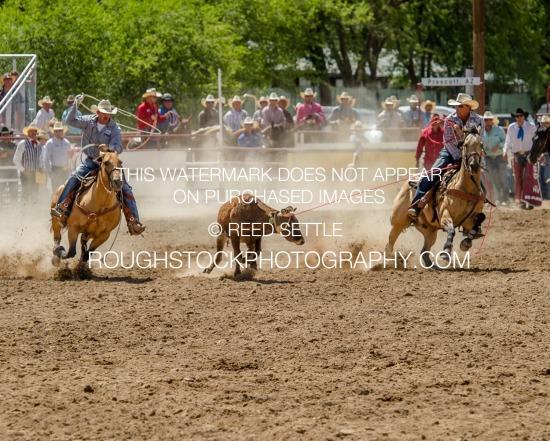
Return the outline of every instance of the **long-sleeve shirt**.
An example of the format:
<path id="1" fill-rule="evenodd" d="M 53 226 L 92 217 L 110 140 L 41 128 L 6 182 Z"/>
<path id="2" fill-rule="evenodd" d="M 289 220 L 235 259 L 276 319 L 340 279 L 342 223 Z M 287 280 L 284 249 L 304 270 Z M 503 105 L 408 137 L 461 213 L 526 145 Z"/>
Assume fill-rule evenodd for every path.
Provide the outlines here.
<path id="1" fill-rule="evenodd" d="M 30 139 L 24 139 L 18 143 L 14 156 L 13 162 L 19 171 L 38 171 L 42 166 L 42 149 L 38 142 Z"/>
<path id="2" fill-rule="evenodd" d="M 249 116 L 245 109 L 238 112 L 232 109 L 226 113 L 223 119 L 224 123 L 229 126 L 233 133 L 241 129 L 245 118 Z"/>
<path id="3" fill-rule="evenodd" d="M 418 143 L 415 157 L 418 162 L 424 150 L 424 169 L 431 169 L 440 152 L 443 147 L 443 129 L 438 129 L 437 131 L 433 130 L 433 126 L 427 126 L 421 133 Z"/>
<path id="4" fill-rule="evenodd" d="M 503 128 L 497 125 L 493 125 L 490 132 L 484 131 L 482 139 L 483 139 L 483 145 L 486 155 L 493 158 L 502 156 L 504 144 L 506 139 L 506 134 Z M 492 148 L 498 146 L 498 150 L 492 152 Z"/>
<path id="5" fill-rule="evenodd" d="M 273 124 L 278 126 L 281 125 L 285 125 L 286 121 L 285 115 L 281 108 L 277 107 L 272 109 L 271 106 L 266 106 L 262 111 L 261 128 L 269 127 Z"/>
<path id="6" fill-rule="evenodd" d="M 148 131 L 148 132 L 152 130 L 151 126 L 155 126 L 155 120 L 152 116 L 156 115 L 156 124 L 161 123 L 166 121 L 166 116 L 159 114 L 156 104 L 152 104 L 146 101 L 142 102 L 137 110 L 138 124 L 138 129 L 141 131 Z"/>
<path id="7" fill-rule="evenodd" d="M 318 124 L 320 124 L 326 121 L 326 117 L 322 108 L 319 103 L 314 102 L 310 104 L 302 103 L 298 106 L 296 114 L 296 124 L 302 124 L 306 119 L 312 115 L 317 114 L 315 117 Z"/>
<path id="8" fill-rule="evenodd" d="M 458 160 L 462 158 L 462 151 L 458 146 L 458 142 L 460 141 L 453 128 L 456 125 L 461 128 L 469 128 L 473 126 L 477 127 L 481 125 L 481 133 L 483 133 L 484 127 L 484 122 L 481 116 L 472 111 L 470 113 L 468 120 L 464 123 L 455 111 L 444 120 L 444 147 L 452 156 L 454 160 Z"/>
<path id="9" fill-rule="evenodd" d="M 217 110 L 213 108 L 212 109 L 204 108 L 198 115 L 199 128 L 203 128 L 215 126 L 219 124 L 219 115 Z"/>
<path id="10" fill-rule="evenodd" d="M 83 131 L 79 129 L 72 126 L 68 126 L 68 131 L 66 132 L 70 135 L 81 135 Z M 65 109 L 62 115 L 62 122 L 67 125 L 67 122 L 66 122 L 68 114 L 70 110 L 70 108 L 66 108 L 68 109 Z M 82 114 L 80 111 L 76 111 L 76 116 L 82 116 Z"/>
<path id="11" fill-rule="evenodd" d="M 55 114 L 52 108 L 48 111 L 44 110 L 46 109 L 41 108 L 38 112 L 35 118 L 32 123 L 34 125 L 37 127 L 41 130 L 48 130 L 47 126 L 50 121 L 55 118 Z"/>
<path id="12" fill-rule="evenodd" d="M 333 109 L 329 117 L 329 121 L 332 122 L 343 120 L 348 120 L 346 121 L 354 122 L 359 120 L 359 116 L 357 111 L 350 106 L 346 106 L 340 105 Z"/>
<path id="13" fill-rule="evenodd" d="M 535 135 L 536 129 L 535 125 L 527 121 L 524 121 L 523 126 L 523 139 L 519 139 L 518 135 L 520 127 L 517 123 L 512 123 L 508 128 L 504 149 L 504 153 L 508 154 L 511 152 L 512 154 L 522 152 L 520 151 L 529 152 L 532 147 L 532 139 Z"/>
<path id="14" fill-rule="evenodd" d="M 123 150 L 122 143 L 121 128 L 111 117 L 107 124 L 102 127 L 98 127 L 98 115 L 92 115 L 76 116 L 77 104 L 76 101 L 71 108 L 67 117 L 67 124 L 71 126 L 79 128 L 83 130 L 82 137 L 82 147 L 86 146 L 90 144 L 100 145 L 101 144 L 108 144 L 109 148 L 120 154 Z M 95 158 L 99 156 L 99 148 L 88 148 L 85 153 L 90 157 Z"/>
<path id="15" fill-rule="evenodd" d="M 70 143 L 66 138 L 59 139 L 55 137 L 47 141 L 44 147 L 43 158 L 44 170 L 50 174 L 52 167 L 67 167 L 69 162 Z"/>

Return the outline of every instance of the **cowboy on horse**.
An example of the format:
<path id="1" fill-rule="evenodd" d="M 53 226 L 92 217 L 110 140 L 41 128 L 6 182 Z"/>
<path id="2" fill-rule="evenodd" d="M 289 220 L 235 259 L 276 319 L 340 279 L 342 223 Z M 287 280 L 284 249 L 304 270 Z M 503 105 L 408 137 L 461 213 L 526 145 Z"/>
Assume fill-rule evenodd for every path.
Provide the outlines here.
<path id="1" fill-rule="evenodd" d="M 456 132 L 455 127 L 462 129 L 479 126 L 484 127 L 484 122 L 481 116 L 472 111 L 479 107 L 479 103 L 466 93 L 459 93 L 456 100 L 450 99 L 447 105 L 456 107 L 456 111 L 447 117 L 444 122 L 444 131 L 443 138 L 444 146 L 440 152 L 432 168 L 432 172 L 428 176 L 424 176 L 420 181 L 415 195 L 408 210 L 408 214 L 411 219 L 416 221 L 421 210 L 426 204 L 425 196 L 429 191 L 441 178 L 441 174 L 440 170 L 445 168 L 452 164 L 461 162 L 462 156 L 462 151 L 459 145 L 460 140 Z M 434 169 L 438 172 L 433 173 Z"/>
<path id="2" fill-rule="evenodd" d="M 120 127 L 111 117 L 117 113 L 117 108 L 112 106 L 109 100 L 103 100 L 97 105 L 96 115 L 77 116 L 77 104 L 82 101 L 82 95 L 78 95 L 67 116 L 66 123 L 71 126 L 82 129 L 82 145 L 87 147 L 85 151 L 87 156 L 81 165 L 75 170 L 67 181 L 57 201 L 56 206 L 51 209 L 51 215 L 65 226 L 80 183 L 92 172 L 96 172 L 99 166 L 95 159 L 100 156 L 100 152 L 110 149 L 118 153 L 122 153 L 122 140 Z M 146 229 L 140 222 L 137 205 L 131 188 L 125 180 L 122 186 L 122 210 L 125 216 L 130 235 L 139 235 Z"/>

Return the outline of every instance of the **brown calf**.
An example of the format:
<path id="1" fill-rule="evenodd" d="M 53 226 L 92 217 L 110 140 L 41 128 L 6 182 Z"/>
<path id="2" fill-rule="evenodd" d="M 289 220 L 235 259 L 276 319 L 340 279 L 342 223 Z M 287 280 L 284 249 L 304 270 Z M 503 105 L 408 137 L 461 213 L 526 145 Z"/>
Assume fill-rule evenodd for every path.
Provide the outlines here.
<path id="1" fill-rule="evenodd" d="M 217 238 L 217 250 L 215 261 L 203 271 L 208 274 L 219 264 L 222 258 L 222 251 L 228 238 L 230 239 L 233 249 L 233 257 L 239 256 L 239 261 L 243 261 L 240 246 L 241 242 L 247 244 L 247 256 L 254 255 L 259 256 L 261 252 L 261 243 L 264 233 L 268 234 L 275 232 L 282 234 L 285 239 L 298 245 L 302 245 L 306 242 L 301 233 L 298 221 L 294 215 L 295 208 L 288 207 L 279 211 L 271 208 L 258 199 L 249 194 L 243 194 L 222 205 L 218 213 L 217 220 L 223 231 Z M 249 267 L 257 270 L 257 265 L 255 260 L 252 256 Z M 234 275 L 237 276 L 241 271 L 239 262 L 236 262 Z"/>

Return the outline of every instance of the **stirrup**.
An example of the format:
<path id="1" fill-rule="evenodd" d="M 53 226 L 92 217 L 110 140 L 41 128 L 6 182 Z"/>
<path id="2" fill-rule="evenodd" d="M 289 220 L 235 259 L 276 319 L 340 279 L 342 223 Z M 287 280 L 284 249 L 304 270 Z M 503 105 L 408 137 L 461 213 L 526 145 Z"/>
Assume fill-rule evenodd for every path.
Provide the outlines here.
<path id="1" fill-rule="evenodd" d="M 143 233 L 146 228 L 146 227 L 141 224 L 138 219 L 134 219 L 134 220 L 128 222 L 127 224 L 130 235 L 139 235 Z"/>

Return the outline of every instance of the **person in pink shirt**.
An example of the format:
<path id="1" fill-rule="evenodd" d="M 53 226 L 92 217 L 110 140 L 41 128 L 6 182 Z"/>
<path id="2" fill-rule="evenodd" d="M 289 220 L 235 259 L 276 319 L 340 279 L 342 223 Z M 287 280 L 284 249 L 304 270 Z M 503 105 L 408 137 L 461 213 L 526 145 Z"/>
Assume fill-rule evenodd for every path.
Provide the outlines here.
<path id="1" fill-rule="evenodd" d="M 318 128 L 322 127 L 326 122 L 326 117 L 320 104 L 313 101 L 317 94 L 310 88 L 306 88 L 306 90 L 300 94 L 305 101 L 297 106 L 296 119 L 296 124 L 299 125 L 306 123 L 314 122 Z"/>

